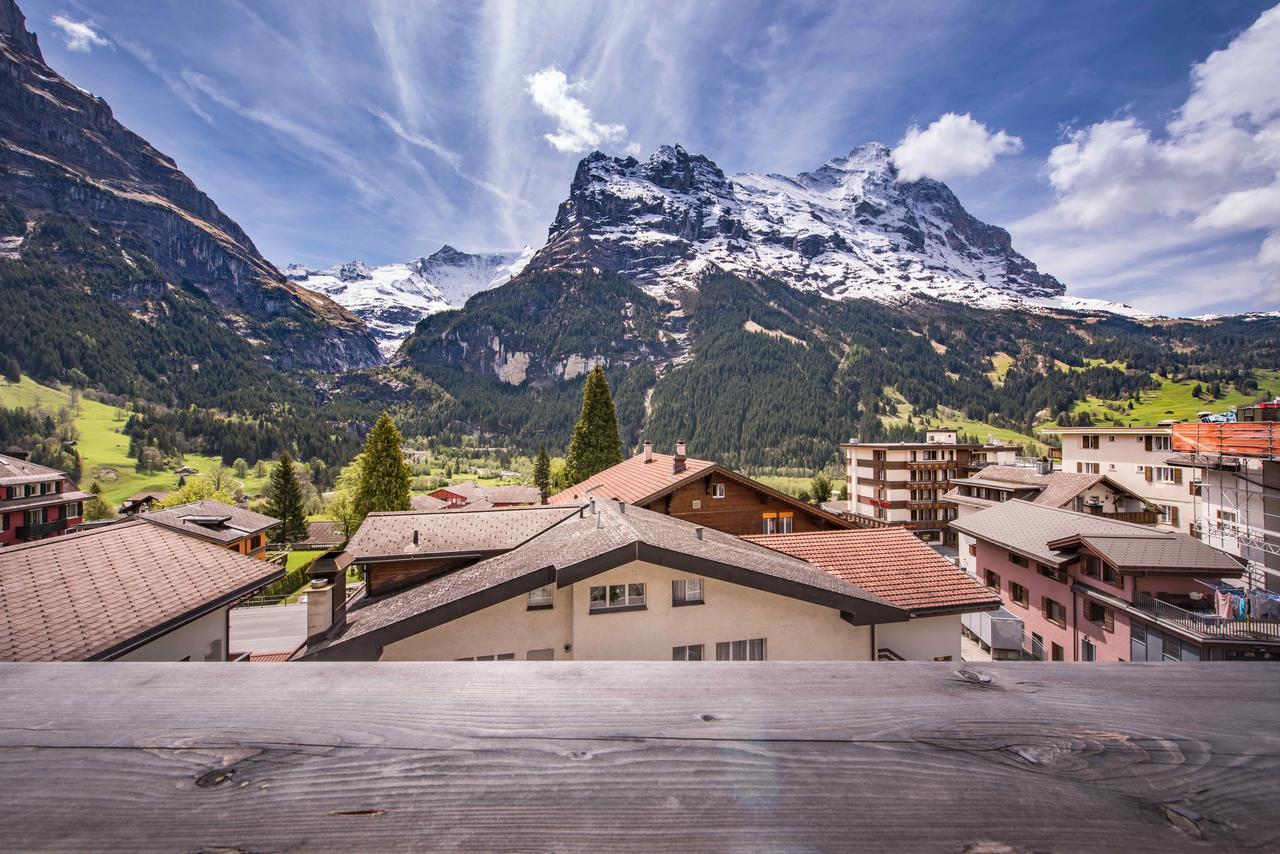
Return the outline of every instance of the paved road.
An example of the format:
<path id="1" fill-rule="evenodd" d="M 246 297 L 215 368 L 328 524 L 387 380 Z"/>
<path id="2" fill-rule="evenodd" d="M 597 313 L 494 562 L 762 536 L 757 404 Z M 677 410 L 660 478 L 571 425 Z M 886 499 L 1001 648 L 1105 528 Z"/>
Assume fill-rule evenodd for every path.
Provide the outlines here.
<path id="1" fill-rule="evenodd" d="M 294 650 L 306 638 L 306 604 L 235 608 L 230 613 L 230 629 L 229 650 L 233 656 L 246 652 L 281 652 Z"/>

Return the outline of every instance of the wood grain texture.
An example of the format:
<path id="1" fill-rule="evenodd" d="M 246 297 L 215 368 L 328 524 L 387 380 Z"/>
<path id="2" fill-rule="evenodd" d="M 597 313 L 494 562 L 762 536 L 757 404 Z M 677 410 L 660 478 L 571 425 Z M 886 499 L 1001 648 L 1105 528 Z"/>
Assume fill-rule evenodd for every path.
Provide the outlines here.
<path id="1" fill-rule="evenodd" d="M 724 850 L 1135 851 L 1276 849 L 1280 844 L 1280 817 L 1272 804 L 1280 775 L 1280 670 L 1259 664 L 1086 665 L 997 663 L 965 671 L 934 663 L 782 664 L 523 663 L 2 665 L 0 671 L 0 848 L 29 850 Z"/>

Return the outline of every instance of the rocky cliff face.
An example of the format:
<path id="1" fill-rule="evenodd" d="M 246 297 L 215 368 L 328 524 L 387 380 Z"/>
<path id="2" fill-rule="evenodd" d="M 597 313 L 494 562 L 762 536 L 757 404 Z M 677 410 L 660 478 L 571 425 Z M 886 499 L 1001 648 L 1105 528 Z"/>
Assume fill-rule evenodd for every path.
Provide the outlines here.
<path id="1" fill-rule="evenodd" d="M 325 297 L 293 284 L 260 255 L 250 238 L 180 171 L 173 161 L 119 123 L 106 102 L 69 83 L 45 64 L 35 36 L 29 33 L 14 0 L 0 0 L 0 193 L 33 221 L 46 211 L 109 224 L 136 236 L 145 244 L 147 254 L 172 286 L 196 287 L 221 309 L 226 323 L 244 337 L 260 343 L 265 355 L 286 367 L 339 370 L 376 364 L 380 355 L 363 321 Z"/>
<path id="2" fill-rule="evenodd" d="M 798 289 L 836 298 L 869 298 L 892 303 L 923 295 L 987 307 L 1051 304 L 1065 291 L 1062 285 L 1012 248 L 1008 232 L 971 217 L 946 185 L 930 179 L 901 183 L 887 147 L 873 142 L 798 176 L 743 174 L 729 178 L 710 160 L 676 146 L 663 146 L 646 161 L 614 158 L 597 152 L 583 160 L 550 229 L 548 243 L 532 259 L 530 269 L 600 270 L 628 275 L 660 299 L 678 288 L 695 286 L 701 273 L 712 267 L 746 277 L 774 277 Z"/>

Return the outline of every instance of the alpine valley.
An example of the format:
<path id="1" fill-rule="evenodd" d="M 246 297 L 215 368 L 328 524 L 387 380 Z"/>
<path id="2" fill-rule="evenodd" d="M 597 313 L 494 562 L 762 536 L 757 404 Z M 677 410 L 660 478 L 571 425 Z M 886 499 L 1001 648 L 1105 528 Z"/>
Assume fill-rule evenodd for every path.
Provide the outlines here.
<path id="1" fill-rule="evenodd" d="M 473 433 L 516 449 L 563 449 L 581 401 L 581 377 L 596 364 L 608 373 L 626 443 L 650 437 L 661 449 L 687 438 L 691 453 L 743 468 L 818 468 L 835 462 L 840 439 L 915 435 L 924 416 L 1028 433 L 1044 421 L 1073 418 L 1084 399 L 1125 400 L 1174 376 L 1211 376 L 1249 389 L 1254 371 L 1280 369 L 1280 318 L 1257 316 L 1192 320 L 1151 317 L 1126 306 L 1071 298 L 1063 284 L 1014 249 L 1007 231 L 973 218 L 943 182 L 901 180 L 886 146 L 870 142 L 801 175 L 727 175 L 709 158 L 665 145 L 644 161 L 593 153 L 580 162 L 540 249 L 471 255 L 448 246 L 408 263 L 374 266 L 355 261 L 321 271 L 291 264 L 283 273 L 260 255 L 250 237 L 164 155 L 117 122 L 107 104 L 49 69 L 13 0 L 0 0 L 0 287 L 7 305 L 0 349 L 7 371 L 118 396 L 142 414 L 127 427 L 136 440 L 255 460 L 283 450 L 337 464 L 349 458 L 379 411 L 389 409 L 406 435 Z"/>

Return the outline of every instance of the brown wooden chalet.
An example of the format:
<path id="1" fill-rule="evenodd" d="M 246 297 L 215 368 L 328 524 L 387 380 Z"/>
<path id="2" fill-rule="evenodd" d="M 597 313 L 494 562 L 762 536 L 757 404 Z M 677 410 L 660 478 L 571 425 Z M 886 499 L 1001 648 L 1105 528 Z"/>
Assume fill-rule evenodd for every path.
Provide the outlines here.
<path id="1" fill-rule="evenodd" d="M 548 503 L 554 505 L 578 505 L 593 498 L 620 501 L 734 535 L 751 535 L 850 529 L 853 524 L 837 516 L 711 461 L 690 458 L 685 455 L 685 443 L 677 443 L 675 455 L 653 453 L 651 442 L 645 441 L 642 452 L 550 497 Z"/>

